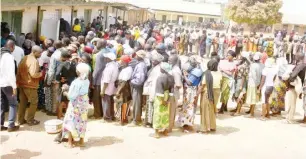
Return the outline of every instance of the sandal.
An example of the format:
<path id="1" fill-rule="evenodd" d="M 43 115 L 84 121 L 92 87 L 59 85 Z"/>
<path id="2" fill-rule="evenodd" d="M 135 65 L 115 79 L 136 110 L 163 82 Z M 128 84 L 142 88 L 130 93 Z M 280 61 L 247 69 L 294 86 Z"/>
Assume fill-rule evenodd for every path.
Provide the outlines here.
<path id="1" fill-rule="evenodd" d="M 40 121 L 34 119 L 31 121 L 26 123 L 30 126 L 32 126 L 40 124 Z"/>

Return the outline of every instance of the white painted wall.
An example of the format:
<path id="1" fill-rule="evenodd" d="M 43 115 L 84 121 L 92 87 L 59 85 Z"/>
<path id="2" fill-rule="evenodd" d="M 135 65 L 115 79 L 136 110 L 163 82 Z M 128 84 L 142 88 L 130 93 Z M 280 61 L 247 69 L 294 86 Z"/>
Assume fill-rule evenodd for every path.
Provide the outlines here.
<path id="1" fill-rule="evenodd" d="M 8 6 L 4 7 L 1 7 L 1 11 L 8 11 L 21 10 L 23 11 L 22 28 L 22 32 L 25 33 L 31 32 L 35 34 L 36 33 L 37 11 L 37 6 L 29 7 Z M 45 10 L 43 14 L 44 14 L 43 19 L 53 19 L 56 14 L 56 9 L 61 9 L 62 11 L 62 18 L 63 18 L 70 23 L 71 23 L 71 6 L 67 6 L 61 5 L 63 6 L 41 6 L 41 10 Z M 84 18 L 84 10 L 87 9 L 92 9 L 91 17 L 91 21 L 99 15 L 99 11 L 100 9 L 104 11 L 103 14 L 104 18 L 107 19 L 105 10 L 105 6 L 101 5 L 97 5 L 99 6 L 75 6 L 73 10 L 77 10 L 77 18 Z M 116 9 L 113 10 L 112 7 L 108 7 L 108 15 L 116 16 Z M 122 10 L 118 10 L 117 16 L 119 16 L 123 19 L 123 12 Z M 126 11 L 125 15 L 125 19 L 127 22 L 128 18 L 128 11 Z M 108 24 L 109 26 L 109 21 Z"/>
<path id="2" fill-rule="evenodd" d="M 36 29 L 37 10 L 37 7 L 17 7 L 13 6 L 11 7 L 7 6 L 5 7 L 1 7 L 1 11 L 11 11 L 22 10 L 23 12 L 22 23 L 21 32 L 26 33 L 30 32 L 35 33 Z"/>

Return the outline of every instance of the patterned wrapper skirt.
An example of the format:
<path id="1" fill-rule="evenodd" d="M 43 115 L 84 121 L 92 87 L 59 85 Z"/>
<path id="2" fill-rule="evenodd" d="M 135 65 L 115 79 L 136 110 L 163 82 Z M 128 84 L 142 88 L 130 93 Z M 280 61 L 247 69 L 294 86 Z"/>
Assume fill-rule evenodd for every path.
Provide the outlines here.
<path id="1" fill-rule="evenodd" d="M 269 104 L 270 102 L 271 111 L 274 113 L 276 113 L 280 111 L 284 111 L 285 109 L 285 99 L 287 88 L 286 83 L 280 80 L 277 80 L 275 84 L 274 83 L 274 88 L 272 93 L 270 97 Z"/>
<path id="2" fill-rule="evenodd" d="M 220 102 L 225 104 L 227 103 L 230 96 L 230 88 L 229 84 L 230 80 L 229 78 L 223 76 L 221 80 L 221 95 Z"/>
<path id="3" fill-rule="evenodd" d="M 74 101 L 70 101 L 68 105 L 68 109 L 67 110 L 64 118 L 63 125 L 62 137 L 65 138 L 66 138 L 69 132 L 72 134 L 73 139 L 77 139 L 84 138 L 85 136 L 86 129 L 87 125 L 87 117 L 89 101 L 88 95 L 84 95 L 82 96 L 78 96 Z"/>
<path id="4" fill-rule="evenodd" d="M 154 106 L 153 123 L 153 128 L 156 130 L 163 131 L 169 128 L 169 110 L 170 102 L 167 102 L 167 105 L 164 105 L 163 103 L 164 97 L 156 96 L 154 102 Z"/>
<path id="5" fill-rule="evenodd" d="M 193 126 L 196 111 L 197 93 L 197 87 L 195 86 L 189 86 L 186 88 L 186 92 L 184 98 L 183 105 L 183 109 L 178 113 L 178 117 L 177 121 L 180 126 L 182 127 L 186 125 L 189 126 Z"/>

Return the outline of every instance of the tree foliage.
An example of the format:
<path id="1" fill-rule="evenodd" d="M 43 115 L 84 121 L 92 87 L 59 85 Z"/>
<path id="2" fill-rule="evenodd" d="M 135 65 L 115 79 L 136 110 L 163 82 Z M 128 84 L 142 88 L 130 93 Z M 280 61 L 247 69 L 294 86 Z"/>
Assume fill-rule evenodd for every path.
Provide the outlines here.
<path id="1" fill-rule="evenodd" d="M 230 0 L 228 5 L 226 8 L 226 13 L 227 17 L 235 22 L 240 23 L 244 23 L 252 25 L 256 25 L 261 24 L 270 25 L 281 22 L 282 17 L 282 13 L 278 12 L 282 6 L 282 1 L 280 0 Z"/>

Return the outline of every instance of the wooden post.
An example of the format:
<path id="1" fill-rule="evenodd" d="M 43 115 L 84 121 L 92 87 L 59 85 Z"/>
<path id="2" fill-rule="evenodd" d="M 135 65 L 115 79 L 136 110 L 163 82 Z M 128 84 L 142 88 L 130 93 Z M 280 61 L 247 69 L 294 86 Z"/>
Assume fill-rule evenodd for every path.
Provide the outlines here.
<path id="1" fill-rule="evenodd" d="M 36 40 L 39 41 L 39 33 L 40 35 L 39 30 L 40 30 L 39 27 L 40 14 L 41 6 L 38 6 L 37 9 L 37 16 L 36 29 Z"/>
<path id="2" fill-rule="evenodd" d="M 105 28 L 103 29 L 107 29 L 108 27 L 107 28 L 108 22 L 108 6 L 105 6 L 106 9 L 104 10 L 106 10 L 105 15 L 105 19 L 106 17 L 105 22 Z"/>

